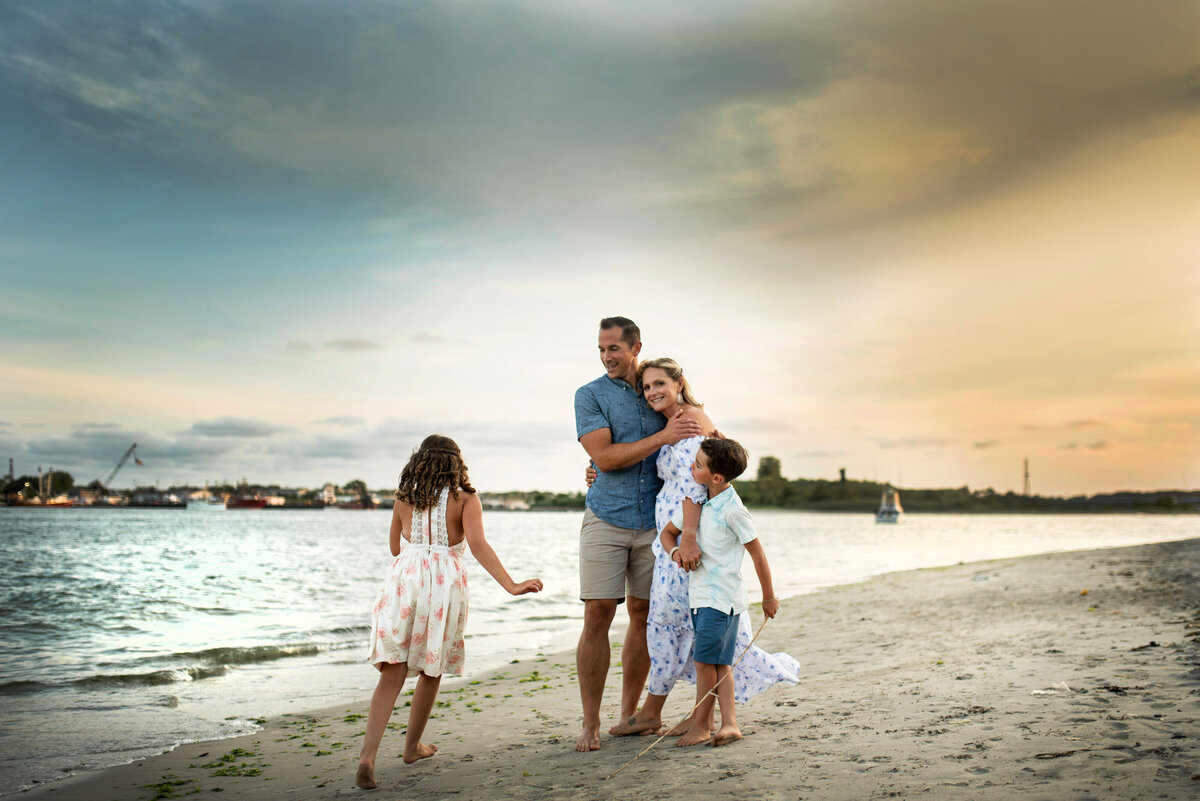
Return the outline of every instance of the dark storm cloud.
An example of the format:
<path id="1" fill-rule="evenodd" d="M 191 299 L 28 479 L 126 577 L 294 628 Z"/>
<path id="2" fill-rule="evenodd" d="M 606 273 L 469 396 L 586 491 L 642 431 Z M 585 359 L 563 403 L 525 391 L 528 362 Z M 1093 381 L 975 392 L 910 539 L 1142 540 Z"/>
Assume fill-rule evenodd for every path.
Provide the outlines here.
<path id="1" fill-rule="evenodd" d="M 1149 137 L 1163 121 L 1195 113 L 1200 96 L 1195 5 L 1159 0 L 1136 4 L 1040 1 L 780 3 L 648 8 L 526 4 L 218 2 L 25 2 L 6 2 L 0 11 L 0 81 L 5 89 L 65 129 L 177 174 L 222 171 L 258 181 L 270 173 L 323 186 L 344 186 L 443 221 L 502 215 L 585 216 L 599 226 L 642 217 L 633 210 L 653 206 L 658 226 L 694 226 L 719 217 L 730 226 L 779 217 L 795 221 L 794 230 L 912 213 L 980 196 L 1103 139 Z"/>

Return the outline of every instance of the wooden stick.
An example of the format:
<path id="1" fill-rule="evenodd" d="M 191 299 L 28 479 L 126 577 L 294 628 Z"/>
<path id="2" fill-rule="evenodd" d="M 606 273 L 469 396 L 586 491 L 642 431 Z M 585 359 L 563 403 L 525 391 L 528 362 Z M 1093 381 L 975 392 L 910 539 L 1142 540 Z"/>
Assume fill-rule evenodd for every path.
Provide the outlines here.
<path id="1" fill-rule="evenodd" d="M 733 676 L 733 671 L 748 652 L 763 630 L 769 618 L 765 618 L 749 643 L 727 673 L 723 674 L 709 691 L 696 704 L 683 720 L 687 720 L 705 701 L 711 695 L 715 697 L 717 688 L 725 678 Z M 635 762 L 669 735 L 663 734 L 628 762 L 606 777 L 606 781 L 614 777 L 627 767 Z"/>

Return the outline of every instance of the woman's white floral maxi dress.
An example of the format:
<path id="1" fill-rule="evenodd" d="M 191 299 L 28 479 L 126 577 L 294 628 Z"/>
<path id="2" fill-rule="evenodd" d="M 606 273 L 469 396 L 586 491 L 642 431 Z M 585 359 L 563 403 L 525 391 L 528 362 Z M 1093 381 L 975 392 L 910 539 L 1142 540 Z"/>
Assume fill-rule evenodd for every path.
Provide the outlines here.
<path id="1" fill-rule="evenodd" d="M 464 631 L 468 613 L 468 584 L 463 557 L 465 541 L 449 547 L 445 516 L 449 489 L 442 489 L 434 510 L 413 510 L 410 540 L 402 542 L 401 552 L 394 560 L 373 608 L 369 662 L 380 668 L 382 663 L 407 664 L 410 672 L 420 671 L 429 676 L 462 675 L 464 666 Z"/>
<path id="2" fill-rule="evenodd" d="M 648 682 L 649 693 L 667 696 L 678 679 L 695 684 L 693 655 L 694 635 L 688 604 L 688 574 L 672 562 L 656 536 L 652 547 L 656 557 L 647 629 L 647 642 L 652 664 Z M 661 448 L 657 460 L 657 470 L 664 483 L 656 499 L 656 524 L 660 532 L 686 497 L 700 504 L 707 499 L 707 489 L 693 480 L 690 469 L 703 438 L 698 435 Z M 777 683 L 794 684 L 798 682 L 798 662 L 785 652 L 770 654 L 754 645 L 734 670 L 735 700 L 741 704 Z M 736 653 L 739 657 L 753 639 L 748 613 L 740 616 Z"/>

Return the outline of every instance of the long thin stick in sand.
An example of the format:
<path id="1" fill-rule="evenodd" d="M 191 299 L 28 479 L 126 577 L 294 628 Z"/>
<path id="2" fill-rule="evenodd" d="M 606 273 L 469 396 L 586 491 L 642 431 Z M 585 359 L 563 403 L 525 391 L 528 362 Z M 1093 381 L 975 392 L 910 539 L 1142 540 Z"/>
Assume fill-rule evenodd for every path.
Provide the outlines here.
<path id="1" fill-rule="evenodd" d="M 726 677 L 732 676 L 733 671 L 748 652 L 763 630 L 769 618 L 765 618 L 749 643 L 727 673 L 722 675 L 706 695 L 701 698 L 684 719 L 685 720 L 693 714 L 705 701 L 711 694 L 715 697 L 716 689 Z M 627 767 L 635 762 L 669 735 L 663 734 L 628 762 L 606 777 L 606 781 L 614 777 Z"/>

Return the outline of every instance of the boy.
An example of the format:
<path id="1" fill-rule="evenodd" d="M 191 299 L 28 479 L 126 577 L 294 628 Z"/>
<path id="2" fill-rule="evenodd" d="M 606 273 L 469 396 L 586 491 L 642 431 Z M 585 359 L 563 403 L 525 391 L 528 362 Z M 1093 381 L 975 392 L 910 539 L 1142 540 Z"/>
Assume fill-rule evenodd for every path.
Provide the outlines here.
<path id="1" fill-rule="evenodd" d="M 739 574 L 744 553 L 749 552 L 763 592 L 763 613 L 772 619 L 778 612 L 769 565 L 748 513 L 730 482 L 742 474 L 747 466 L 747 452 L 735 440 L 710 438 L 702 442 L 692 467 L 693 480 L 707 487 L 708 499 L 702 509 L 698 537 L 702 558 L 690 577 L 689 598 L 695 635 L 694 657 L 698 694 L 704 697 L 692 718 L 692 727 L 676 742 L 679 747 L 710 742 L 717 747 L 742 739 L 736 720 L 732 666 L 734 661 L 739 615 L 748 610 L 748 597 Z M 679 564 L 677 537 L 682 527 L 682 509 L 661 532 L 661 542 L 675 563 Z M 709 693 L 715 687 L 722 720 L 720 729 L 712 735 L 714 701 Z"/>

